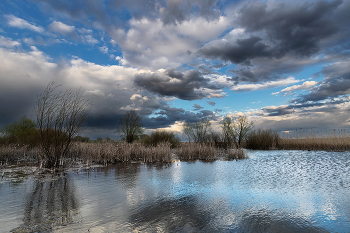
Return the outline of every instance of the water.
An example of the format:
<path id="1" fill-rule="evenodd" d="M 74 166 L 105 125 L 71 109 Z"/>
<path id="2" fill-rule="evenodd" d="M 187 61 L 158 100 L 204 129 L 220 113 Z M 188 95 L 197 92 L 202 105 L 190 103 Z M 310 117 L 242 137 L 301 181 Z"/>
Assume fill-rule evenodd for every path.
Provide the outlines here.
<path id="1" fill-rule="evenodd" d="M 35 169 L 30 167 L 18 169 L 14 172 L 6 171 L 0 185 L 0 232 L 8 232 L 12 230 L 16 232 L 34 231 L 41 232 L 160 232 L 339 232 L 350 232 L 350 152 L 269 151 L 248 151 L 249 159 L 237 161 L 195 162 L 180 162 L 169 164 L 118 164 L 114 166 L 98 167 L 89 170 L 71 171 L 60 177 L 39 177 L 31 175 Z"/>

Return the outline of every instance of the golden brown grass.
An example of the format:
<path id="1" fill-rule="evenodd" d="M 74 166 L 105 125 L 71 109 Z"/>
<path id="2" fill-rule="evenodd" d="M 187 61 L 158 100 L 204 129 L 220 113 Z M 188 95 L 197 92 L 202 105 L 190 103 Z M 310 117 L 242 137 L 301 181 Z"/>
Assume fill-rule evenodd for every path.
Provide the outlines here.
<path id="1" fill-rule="evenodd" d="M 286 134 L 281 137 L 278 145 L 278 149 L 285 149 L 290 150 L 288 149 L 301 150 L 316 150 L 337 151 L 343 151 L 350 150 L 350 135 L 344 130 L 324 130 L 318 131 L 312 130 L 306 131 L 308 130 L 298 130 L 291 134 Z"/>
<path id="2" fill-rule="evenodd" d="M 214 146 L 209 144 L 189 143 L 182 143 L 179 147 L 172 149 L 170 143 L 161 143 L 156 146 L 151 147 L 142 145 L 141 143 L 128 143 L 114 142 L 92 143 L 74 142 L 72 145 L 70 150 L 66 157 L 60 161 L 60 165 L 76 163 L 91 164 L 96 163 L 106 165 L 110 163 L 126 162 L 137 161 L 147 163 L 157 163 L 155 162 L 168 163 L 176 159 L 183 161 L 192 161 L 196 160 L 211 161 L 218 159 L 218 155 L 224 154 L 225 158 L 232 159 L 242 159 L 247 158 L 242 149 L 227 149 L 229 150 L 218 149 Z M 45 157 L 39 148 L 32 148 L 25 146 L 8 145 L 8 146 L 0 148 L 0 159 L 1 163 L 12 163 L 18 161 L 30 161 L 45 164 Z"/>
<path id="3" fill-rule="evenodd" d="M 2 146 L 0 146 L 0 160 L 1 164 L 6 163 L 11 163 L 21 161 L 27 161 L 25 162 L 32 161 L 37 161 L 43 156 L 42 152 L 39 148 L 35 147 L 34 148 L 24 145 L 24 146 L 13 144 L 12 145 Z"/>
<path id="4" fill-rule="evenodd" d="M 182 143 L 180 147 L 179 147 L 175 150 L 175 154 L 179 160 L 184 161 L 192 161 L 196 160 L 211 161 L 217 160 L 219 155 L 224 158 L 227 159 L 244 159 L 248 158 L 247 156 L 242 149 L 230 148 L 226 150 L 217 148 L 211 144 L 199 143 Z"/>
<path id="5" fill-rule="evenodd" d="M 239 148 L 240 149 L 234 148 L 228 148 L 226 154 L 227 152 L 227 158 L 231 160 L 232 159 L 238 160 L 239 159 L 247 159 L 248 157 L 245 153 L 243 149 Z"/>
<path id="6" fill-rule="evenodd" d="M 218 151 L 215 147 L 210 145 L 199 143 L 182 143 L 180 147 L 176 148 L 175 153 L 178 159 L 184 161 L 202 160 L 209 161 L 215 160 L 217 159 Z"/>
<path id="7" fill-rule="evenodd" d="M 108 164 L 107 163 L 125 162 L 134 161 L 138 161 L 150 163 L 157 162 L 171 162 L 171 147 L 170 143 L 162 143 L 154 147 L 146 147 L 139 143 L 118 143 L 107 142 L 103 143 L 74 143 L 70 151 L 69 155 L 73 158 L 80 158 L 92 162 Z"/>

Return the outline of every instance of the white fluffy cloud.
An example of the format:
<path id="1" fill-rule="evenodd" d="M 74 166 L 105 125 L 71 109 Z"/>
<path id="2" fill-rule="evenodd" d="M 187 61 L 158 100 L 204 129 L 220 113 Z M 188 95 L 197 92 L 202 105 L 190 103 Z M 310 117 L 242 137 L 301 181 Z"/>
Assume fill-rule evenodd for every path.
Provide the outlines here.
<path id="1" fill-rule="evenodd" d="M 160 19 L 156 20 L 151 20 L 144 18 L 140 20 L 134 19 L 130 19 L 130 29 L 126 32 L 120 29 L 116 29 L 110 33 L 112 37 L 111 44 L 117 43 L 123 50 L 124 57 L 130 64 L 147 67 L 155 69 L 179 66 L 184 63 L 189 62 L 192 58 L 190 54 L 201 47 L 205 43 L 217 37 L 230 27 L 230 19 L 223 16 L 216 20 L 208 21 L 202 18 L 195 18 L 176 25 L 164 25 Z"/>
<path id="2" fill-rule="evenodd" d="M 274 88 L 282 86 L 287 86 L 291 84 L 299 82 L 301 80 L 297 80 L 293 77 L 288 77 L 288 78 L 280 80 L 275 81 L 271 81 L 262 83 L 254 84 L 244 84 L 236 85 L 230 89 L 236 92 L 246 92 L 260 90 Z"/>
<path id="3" fill-rule="evenodd" d="M 68 35 L 75 32 L 75 28 L 74 26 L 70 26 L 61 22 L 55 21 L 48 26 L 51 31 L 57 32 L 64 35 Z"/>
<path id="4" fill-rule="evenodd" d="M 20 45 L 20 43 L 16 41 L 14 41 L 10 38 L 6 38 L 2 36 L 0 36 L 0 47 L 3 47 L 12 48 Z"/>
<path id="5" fill-rule="evenodd" d="M 8 25 L 22 29 L 26 29 L 34 31 L 40 33 L 44 32 L 44 28 L 43 28 L 39 26 L 35 26 L 34 24 L 30 23 L 27 21 L 23 19 L 17 17 L 13 15 L 7 15 L 4 17 L 6 17 L 8 21 Z"/>
<path id="6" fill-rule="evenodd" d="M 283 89 L 279 92 L 273 93 L 271 94 L 276 95 L 282 93 L 286 93 L 290 92 L 289 93 L 297 90 L 310 89 L 318 84 L 318 82 L 314 81 L 307 81 L 302 84 L 300 85 L 294 85 Z"/>

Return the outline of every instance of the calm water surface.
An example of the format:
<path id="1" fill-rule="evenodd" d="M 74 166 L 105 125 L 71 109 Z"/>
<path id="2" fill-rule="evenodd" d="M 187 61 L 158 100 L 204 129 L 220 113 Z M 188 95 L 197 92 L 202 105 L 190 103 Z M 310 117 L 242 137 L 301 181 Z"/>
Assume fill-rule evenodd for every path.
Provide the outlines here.
<path id="1" fill-rule="evenodd" d="M 39 178 L 30 174 L 36 169 L 30 167 L 1 171 L 5 176 L 0 182 L 0 232 L 22 232 L 26 231 L 53 232 L 186 232 L 350 232 L 350 152 L 269 151 L 248 151 L 249 159 L 240 161 L 192 162 L 181 162 L 164 165 L 129 164 L 92 168 L 88 170 L 71 171 L 60 177 L 48 178 Z"/>

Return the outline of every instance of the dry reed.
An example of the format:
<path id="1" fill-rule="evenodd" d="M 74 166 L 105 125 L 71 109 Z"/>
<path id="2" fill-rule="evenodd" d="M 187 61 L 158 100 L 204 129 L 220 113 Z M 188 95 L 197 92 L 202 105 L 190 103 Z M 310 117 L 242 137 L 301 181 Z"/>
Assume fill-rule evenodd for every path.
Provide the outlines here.
<path id="1" fill-rule="evenodd" d="M 244 151 L 243 149 L 239 148 L 240 149 L 234 148 L 228 148 L 226 154 L 227 152 L 227 158 L 231 160 L 232 159 L 238 160 L 239 159 L 247 159 L 248 157 Z"/>
<path id="2" fill-rule="evenodd" d="M 175 153 L 178 159 L 185 161 L 202 160 L 209 161 L 216 160 L 217 158 L 218 151 L 216 147 L 202 143 L 182 143 L 180 147 L 176 148 Z"/>
<path id="3" fill-rule="evenodd" d="M 73 158 L 79 158 L 89 162 L 100 163 L 104 163 L 102 164 L 121 162 L 138 161 L 150 163 L 159 162 L 171 162 L 172 159 L 171 154 L 171 147 L 170 143 L 162 143 L 154 147 L 146 147 L 139 143 L 118 143 L 107 142 L 103 143 L 75 143 L 73 144 L 69 154 Z"/>
<path id="4" fill-rule="evenodd" d="M 41 157 L 42 159 L 43 154 L 41 150 L 37 147 L 33 148 L 25 145 L 24 146 L 13 144 L 9 144 L 11 145 L 4 146 L 0 146 L 0 162 L 3 163 L 11 163 L 21 161 L 31 162 L 40 160 Z"/>
<path id="5" fill-rule="evenodd" d="M 177 148 L 171 150 L 171 143 L 161 143 L 156 146 L 151 147 L 145 146 L 140 143 L 117 143 L 113 142 L 93 143 L 74 142 L 65 158 L 60 160 L 60 165 L 77 164 L 84 164 L 88 165 L 94 163 L 106 165 L 110 163 L 126 162 L 137 161 L 147 163 L 155 163 L 157 162 L 168 163 L 178 159 L 182 161 L 192 161 L 196 160 L 211 161 L 218 159 L 218 154 L 225 154 L 226 157 L 230 159 L 242 159 L 246 157 L 242 149 L 229 149 L 222 153 L 224 150 L 217 149 L 215 146 L 209 144 L 189 143 L 183 143 Z M 41 164 L 40 166 L 46 163 L 45 157 L 39 148 L 32 148 L 25 146 L 20 147 L 15 145 L 10 145 L 5 147 L 0 147 L 0 159 L 1 163 L 12 163 L 18 161 L 28 161 L 37 162 Z"/>
<path id="6" fill-rule="evenodd" d="M 279 141 L 278 149 L 282 149 L 307 150 L 316 150 L 337 151 L 343 151 L 350 150 L 350 135 L 343 130 L 324 130 L 318 131 L 312 130 L 306 131 L 308 130 L 296 130 L 295 132 L 290 134 L 286 134 L 281 137 Z"/>

